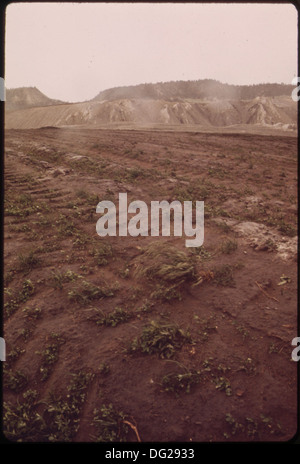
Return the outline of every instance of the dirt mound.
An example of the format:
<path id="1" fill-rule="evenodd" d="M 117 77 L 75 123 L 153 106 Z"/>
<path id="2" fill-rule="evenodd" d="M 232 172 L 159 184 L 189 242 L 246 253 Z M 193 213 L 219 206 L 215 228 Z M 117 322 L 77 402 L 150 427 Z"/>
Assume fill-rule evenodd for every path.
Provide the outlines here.
<path id="1" fill-rule="evenodd" d="M 183 126 L 197 125 L 204 127 L 228 127 L 234 125 L 244 125 L 277 128 L 287 130 L 296 130 L 297 114 L 297 104 L 290 97 L 258 97 L 253 100 L 202 100 L 170 101 L 155 99 L 124 99 L 109 101 L 54 105 L 45 107 L 30 108 L 6 113 L 6 128 L 22 129 L 35 128 L 47 126 L 60 126 L 81 125 L 92 126 L 121 123 L 137 126 L 148 124 Z"/>
<path id="2" fill-rule="evenodd" d="M 70 104 L 51 99 L 34 87 L 7 90 L 6 113 L 6 128 L 25 129 L 53 126 L 55 127 L 80 125 L 93 126 L 119 124 L 131 124 L 135 127 L 148 125 L 171 126 L 198 126 L 204 128 L 209 128 L 237 126 L 249 128 L 255 126 L 265 128 L 280 129 L 284 131 L 295 131 L 297 127 L 297 103 L 291 99 L 292 86 L 280 84 L 264 84 L 249 86 L 239 86 L 226 84 L 209 79 L 194 81 L 183 81 L 147 84 L 109 89 L 99 93 L 95 98 L 90 101 Z"/>
<path id="3" fill-rule="evenodd" d="M 35 87 L 21 87 L 23 88 L 7 89 L 6 92 L 6 102 L 5 104 L 6 110 L 10 110 L 10 111 L 19 109 L 44 106 L 54 105 L 62 103 L 61 101 L 49 98 L 40 91 Z"/>

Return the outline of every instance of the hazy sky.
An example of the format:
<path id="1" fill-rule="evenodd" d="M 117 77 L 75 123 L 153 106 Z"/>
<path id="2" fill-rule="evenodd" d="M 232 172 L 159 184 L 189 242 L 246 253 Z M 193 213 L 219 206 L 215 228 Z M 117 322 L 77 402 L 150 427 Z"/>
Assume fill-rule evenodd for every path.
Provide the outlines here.
<path id="1" fill-rule="evenodd" d="M 195 3 L 168 4 L 156 3 L 145 4 L 129 3 L 19 3 L 8 5 L 6 12 L 6 36 L 5 73 L 6 87 L 35 86 L 49 97 L 69 101 L 83 101 L 94 97 L 99 91 L 117 86 L 176 80 L 189 80 L 209 78 L 232 84 L 249 84 L 265 82 L 282 82 L 290 84 L 297 71 L 297 11 L 292 4 L 215 4 Z"/>

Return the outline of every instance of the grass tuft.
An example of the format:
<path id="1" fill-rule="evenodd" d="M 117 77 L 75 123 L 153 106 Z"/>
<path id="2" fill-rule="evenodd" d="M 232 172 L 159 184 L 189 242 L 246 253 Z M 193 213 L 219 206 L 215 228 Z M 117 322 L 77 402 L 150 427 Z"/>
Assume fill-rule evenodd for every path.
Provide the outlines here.
<path id="1" fill-rule="evenodd" d="M 152 321 L 149 325 L 144 327 L 143 331 L 140 337 L 134 339 L 132 343 L 129 351 L 134 352 L 138 352 L 150 354 L 158 354 L 160 358 L 172 358 L 179 349 L 186 343 L 193 343 L 189 332 L 182 329 L 175 325 L 162 325 L 156 321 Z"/>
<path id="2" fill-rule="evenodd" d="M 200 284 L 205 280 L 209 280 L 210 275 L 199 271 L 197 267 L 197 258 L 195 254 L 188 254 L 168 244 L 160 242 L 153 242 L 144 249 L 141 255 L 136 258 L 135 277 L 146 277 L 150 282 L 155 284 L 155 289 L 151 296 L 156 299 L 170 300 L 174 298 L 181 299 L 181 291 L 186 283 L 191 283 L 194 285 Z"/>

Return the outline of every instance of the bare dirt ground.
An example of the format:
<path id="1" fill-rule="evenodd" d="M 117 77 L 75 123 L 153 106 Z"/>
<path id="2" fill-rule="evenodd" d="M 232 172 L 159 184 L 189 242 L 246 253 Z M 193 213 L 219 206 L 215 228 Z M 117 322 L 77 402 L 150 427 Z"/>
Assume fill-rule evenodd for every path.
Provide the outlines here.
<path id="1" fill-rule="evenodd" d="M 297 143 L 296 137 L 191 132 L 70 129 L 49 128 L 30 130 L 6 130 L 5 161 L 4 336 L 7 347 L 7 359 L 4 365 L 4 433 L 9 440 L 92 442 L 98 441 L 185 442 L 287 441 L 295 435 L 297 426 L 297 363 L 291 360 L 292 340 L 297 334 Z M 205 200 L 205 239 L 201 248 L 185 248 L 185 237 L 99 237 L 96 232 L 96 206 L 100 200 L 111 200 L 117 205 L 119 192 L 128 192 L 128 201 L 143 200 L 149 205 L 151 200 Z"/>

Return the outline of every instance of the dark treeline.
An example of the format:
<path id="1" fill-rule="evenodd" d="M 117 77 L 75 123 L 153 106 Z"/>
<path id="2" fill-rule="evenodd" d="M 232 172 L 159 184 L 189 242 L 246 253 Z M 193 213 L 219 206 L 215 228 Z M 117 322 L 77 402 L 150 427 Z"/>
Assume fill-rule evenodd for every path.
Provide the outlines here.
<path id="1" fill-rule="evenodd" d="M 205 79 L 204 80 L 161 82 L 153 84 L 149 83 L 132 86 L 120 87 L 105 90 L 99 93 L 94 99 L 98 101 L 105 100 L 114 100 L 122 98 L 126 98 L 137 99 L 141 98 L 162 99 L 170 100 L 177 99 L 201 99 L 205 98 L 230 99 L 241 99 L 245 100 L 254 98 L 260 96 L 274 97 L 284 95 L 290 95 L 294 87 L 293 85 L 274 83 L 264 83 L 253 85 L 235 85 L 225 84 L 215 80 Z"/>

